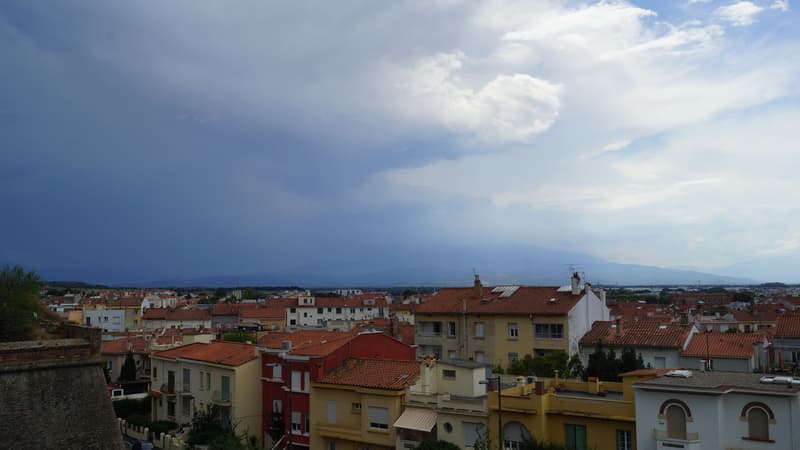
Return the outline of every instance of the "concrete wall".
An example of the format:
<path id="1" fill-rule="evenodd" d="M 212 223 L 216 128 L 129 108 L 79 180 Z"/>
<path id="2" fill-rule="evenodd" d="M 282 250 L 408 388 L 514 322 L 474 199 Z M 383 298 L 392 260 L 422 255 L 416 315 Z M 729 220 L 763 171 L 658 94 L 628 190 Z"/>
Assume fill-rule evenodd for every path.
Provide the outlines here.
<path id="1" fill-rule="evenodd" d="M 102 370 L 103 361 L 95 358 L 97 352 L 89 342 L 72 339 L 61 341 L 34 341 L 0 344 L 0 437 L 0 448 L 12 450 L 43 449 L 122 449 L 123 444 Z"/>

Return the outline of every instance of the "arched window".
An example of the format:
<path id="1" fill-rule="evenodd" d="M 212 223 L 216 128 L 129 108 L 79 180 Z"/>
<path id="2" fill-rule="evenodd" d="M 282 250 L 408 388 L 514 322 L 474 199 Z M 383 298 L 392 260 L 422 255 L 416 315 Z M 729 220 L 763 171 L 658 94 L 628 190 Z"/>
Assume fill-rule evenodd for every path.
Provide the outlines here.
<path id="1" fill-rule="evenodd" d="M 515 450 L 523 448 L 524 443 L 531 440 L 531 435 L 527 428 L 519 422 L 508 422 L 503 428 L 503 450 Z"/>
<path id="2" fill-rule="evenodd" d="M 750 439 L 761 440 L 769 440 L 769 418 L 767 412 L 759 407 L 753 407 L 749 409 L 747 416 L 748 428 L 748 436 Z"/>
<path id="3" fill-rule="evenodd" d="M 667 433 L 669 438 L 685 440 L 686 438 L 686 413 L 682 407 L 676 404 L 671 404 L 666 408 L 667 428 Z"/>

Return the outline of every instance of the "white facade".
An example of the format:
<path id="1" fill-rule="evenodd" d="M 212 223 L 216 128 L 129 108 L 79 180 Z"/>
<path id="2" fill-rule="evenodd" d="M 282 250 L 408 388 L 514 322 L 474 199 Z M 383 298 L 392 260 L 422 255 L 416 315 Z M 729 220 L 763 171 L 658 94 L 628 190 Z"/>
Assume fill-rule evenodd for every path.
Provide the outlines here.
<path id="1" fill-rule="evenodd" d="M 335 291 L 337 295 L 344 297 L 346 297 L 354 295 L 359 295 L 363 294 L 362 290 L 360 289 L 338 289 Z"/>
<path id="2" fill-rule="evenodd" d="M 759 450 L 763 449 L 800 450 L 800 399 L 797 388 L 787 388 L 787 392 L 771 391 L 759 391 L 757 385 L 738 387 L 724 386 L 726 375 L 721 374 L 720 386 L 697 387 L 692 381 L 687 381 L 685 386 L 656 387 L 647 382 L 637 384 L 635 393 L 637 450 L 669 450 L 682 447 L 687 450 L 714 449 Z M 685 416 L 685 431 L 675 431 L 673 413 L 681 417 L 681 410 Z M 762 415 L 768 435 L 756 437 L 757 415 Z M 721 373 L 699 374 L 695 372 L 693 376 L 720 376 Z M 755 374 L 739 374 L 745 376 L 760 378 Z"/>
<path id="3" fill-rule="evenodd" d="M 83 314 L 83 324 L 92 327 L 101 328 L 107 332 L 120 332 L 125 331 L 125 309 L 114 309 L 92 310 L 84 309 Z"/>
<path id="4" fill-rule="evenodd" d="M 609 320 L 610 314 L 609 310 L 604 300 L 597 296 L 587 285 L 585 293 L 572 309 L 568 312 L 569 354 L 571 355 L 579 351 L 579 341 L 591 328 L 593 323 L 600 320 L 605 321 Z"/>
<path id="5" fill-rule="evenodd" d="M 356 301 L 341 298 L 341 303 L 332 304 L 329 300 L 323 305 L 317 305 L 314 297 L 300 297 L 296 307 L 287 308 L 286 324 L 290 327 L 322 327 L 329 321 L 355 320 L 359 321 L 377 318 L 389 318 L 388 307 L 382 304 L 377 305 L 375 300 L 368 299 Z"/>

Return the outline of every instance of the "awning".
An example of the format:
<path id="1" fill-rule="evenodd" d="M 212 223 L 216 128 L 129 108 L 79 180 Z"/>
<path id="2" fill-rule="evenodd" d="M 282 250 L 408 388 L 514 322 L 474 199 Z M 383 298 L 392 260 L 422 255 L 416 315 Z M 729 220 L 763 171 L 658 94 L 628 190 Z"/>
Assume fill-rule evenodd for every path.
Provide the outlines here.
<path id="1" fill-rule="evenodd" d="M 437 422 L 437 412 L 433 410 L 408 407 L 405 410 L 393 425 L 397 428 L 420 431 L 430 432 Z"/>

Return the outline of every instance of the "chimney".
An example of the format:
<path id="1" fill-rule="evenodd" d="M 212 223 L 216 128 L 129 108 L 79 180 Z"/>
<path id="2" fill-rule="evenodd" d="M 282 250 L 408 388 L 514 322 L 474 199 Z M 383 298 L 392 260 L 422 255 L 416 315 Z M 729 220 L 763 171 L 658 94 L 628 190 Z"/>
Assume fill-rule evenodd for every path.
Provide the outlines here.
<path id="1" fill-rule="evenodd" d="M 580 292 L 580 277 L 578 273 L 574 272 L 571 278 L 571 291 L 572 295 L 578 295 Z"/>
<path id="2" fill-rule="evenodd" d="M 617 318 L 619 319 L 616 319 L 616 336 L 619 337 L 621 336 L 621 319 Z"/>
<path id="3" fill-rule="evenodd" d="M 476 273 L 474 276 L 473 295 L 474 297 L 479 298 L 482 296 L 482 285 L 480 279 L 479 274 Z"/>
<path id="4" fill-rule="evenodd" d="M 682 312 L 680 318 L 680 325 L 686 327 L 684 326 L 688 326 L 689 323 L 688 318 L 688 313 L 684 312 Z"/>

